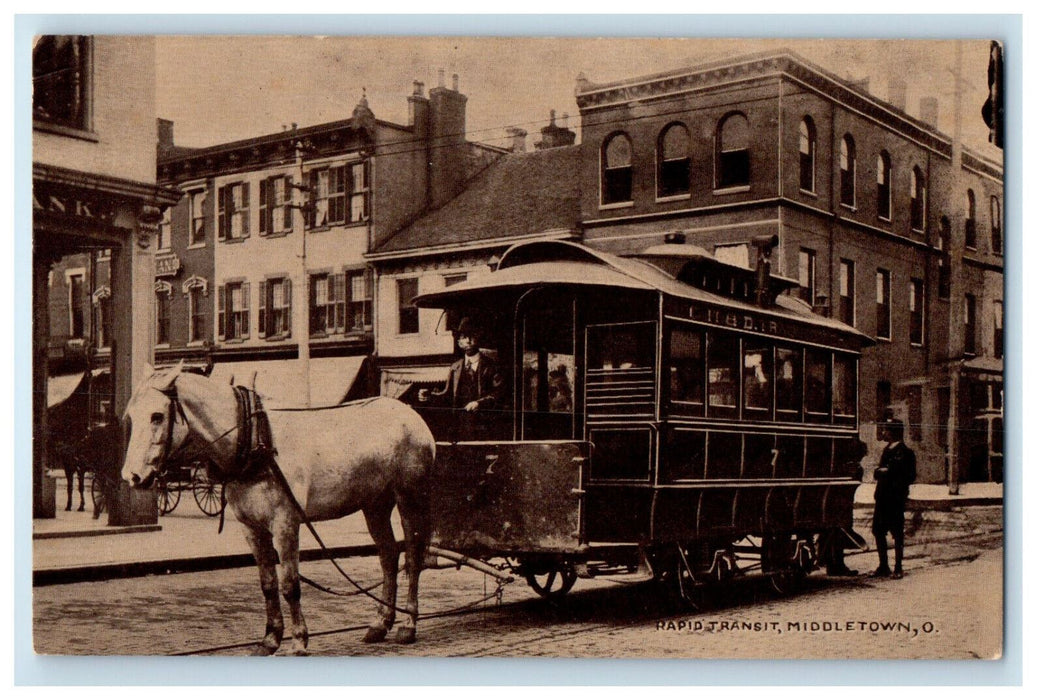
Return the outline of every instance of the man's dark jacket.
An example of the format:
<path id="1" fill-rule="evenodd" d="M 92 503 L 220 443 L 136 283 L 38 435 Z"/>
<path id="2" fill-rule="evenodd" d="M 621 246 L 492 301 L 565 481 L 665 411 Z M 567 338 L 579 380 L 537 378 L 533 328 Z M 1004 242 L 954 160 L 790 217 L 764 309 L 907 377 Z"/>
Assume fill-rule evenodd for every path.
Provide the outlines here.
<path id="1" fill-rule="evenodd" d="M 877 483 L 875 491 L 875 501 L 879 506 L 885 504 L 889 506 L 902 508 L 909 493 L 909 488 L 916 478 L 916 458 L 914 453 L 904 442 L 899 442 L 894 446 L 885 448 L 881 456 L 880 465 L 875 472 Z"/>
<path id="2" fill-rule="evenodd" d="M 478 394 L 476 399 L 481 409 L 490 409 L 498 406 L 503 390 L 503 380 L 493 359 L 486 354 L 480 352 L 478 362 L 477 372 Z M 462 358 L 452 363 L 446 384 L 441 390 L 433 391 L 432 395 L 446 401 L 454 408 L 463 408 L 464 404 L 458 400 L 460 383 L 466 360 Z"/>

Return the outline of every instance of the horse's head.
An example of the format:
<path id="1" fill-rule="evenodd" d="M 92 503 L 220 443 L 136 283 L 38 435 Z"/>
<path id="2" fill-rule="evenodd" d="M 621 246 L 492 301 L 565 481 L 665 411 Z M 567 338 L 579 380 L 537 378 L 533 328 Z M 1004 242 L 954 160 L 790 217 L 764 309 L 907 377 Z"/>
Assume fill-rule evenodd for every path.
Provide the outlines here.
<path id="1" fill-rule="evenodd" d="M 137 389 L 128 404 L 124 416 L 129 426 L 129 439 L 121 475 L 130 486 L 144 488 L 150 486 L 157 474 L 161 472 L 167 458 L 184 443 L 188 435 L 188 427 L 181 412 L 177 392 L 176 381 L 181 372 L 182 363 L 166 371 L 156 372 L 146 365 L 148 376 Z"/>

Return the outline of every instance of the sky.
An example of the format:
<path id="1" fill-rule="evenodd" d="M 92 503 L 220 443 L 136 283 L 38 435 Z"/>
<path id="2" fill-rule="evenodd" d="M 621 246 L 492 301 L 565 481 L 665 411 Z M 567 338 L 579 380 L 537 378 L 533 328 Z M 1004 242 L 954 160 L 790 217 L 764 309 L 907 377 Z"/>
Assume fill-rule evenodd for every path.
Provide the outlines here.
<path id="1" fill-rule="evenodd" d="M 788 40 L 542 38 L 235 36 L 182 35 L 157 37 L 157 115 L 175 121 L 175 143 L 182 146 L 205 146 L 279 131 L 294 122 L 302 127 L 347 118 L 364 93 L 377 119 L 405 124 L 413 80 L 425 82 L 426 90 L 437 85 L 437 71 L 443 68 L 448 86 L 454 73 L 459 75 L 460 89 L 467 97 L 468 139 L 507 146 L 506 127 L 517 126 L 529 131 L 530 145 L 554 109 L 576 131 L 579 123 L 574 91 L 578 73 L 597 83 L 626 79 L 770 49 L 788 48 L 844 79 L 870 78 L 871 93 L 886 99 L 889 77 L 900 76 L 907 84 L 907 111 L 918 117 L 920 97 L 933 96 L 939 100 L 939 129 L 950 135 L 954 130 L 956 40 Z M 1002 152 L 991 145 L 979 112 L 987 93 L 988 40 L 966 40 L 962 42 L 962 136 L 966 145 L 986 156 L 1000 161 Z"/>

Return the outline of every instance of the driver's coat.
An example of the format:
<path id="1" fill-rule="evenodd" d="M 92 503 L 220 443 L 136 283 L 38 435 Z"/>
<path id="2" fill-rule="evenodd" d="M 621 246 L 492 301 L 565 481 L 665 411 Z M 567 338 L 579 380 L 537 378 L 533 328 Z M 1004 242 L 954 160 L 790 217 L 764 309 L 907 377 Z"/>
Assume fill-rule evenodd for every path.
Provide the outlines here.
<path id="1" fill-rule="evenodd" d="M 417 414 L 397 400 L 383 397 L 320 410 L 267 410 L 276 461 L 290 486 L 293 495 L 309 520 L 325 520 L 343 517 L 385 497 L 392 504 L 395 492 L 403 485 L 422 479 L 429 464 L 418 463 L 414 456 L 426 446 L 434 460 L 434 441 L 427 426 Z M 273 515 L 271 500 L 285 498 L 275 482 L 251 483 L 230 482 L 227 488 L 241 497 L 229 499 L 237 518 L 246 524 L 267 522 Z M 388 446 L 396 446 L 389 453 Z"/>

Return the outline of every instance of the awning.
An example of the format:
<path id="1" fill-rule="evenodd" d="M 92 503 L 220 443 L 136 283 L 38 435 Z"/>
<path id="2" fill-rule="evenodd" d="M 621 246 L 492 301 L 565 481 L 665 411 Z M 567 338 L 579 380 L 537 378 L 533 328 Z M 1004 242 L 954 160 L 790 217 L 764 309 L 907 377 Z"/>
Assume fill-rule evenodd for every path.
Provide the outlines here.
<path id="1" fill-rule="evenodd" d="M 47 381 L 47 407 L 52 408 L 62 403 L 71 397 L 81 385 L 85 383 L 86 371 L 73 374 L 60 375 L 49 377 Z"/>
<path id="2" fill-rule="evenodd" d="M 255 388 L 267 406 L 274 407 L 300 407 L 304 405 L 305 393 L 301 361 L 292 359 L 251 362 L 216 363 L 209 377 L 216 381 Z M 309 359 L 310 406 L 315 407 L 332 406 L 343 402 L 355 382 L 366 356 Z"/>
<path id="3" fill-rule="evenodd" d="M 392 368 L 382 370 L 381 377 L 381 395 L 399 398 L 415 384 L 432 383 L 444 383 L 448 376 L 448 365 L 435 366 Z"/>

